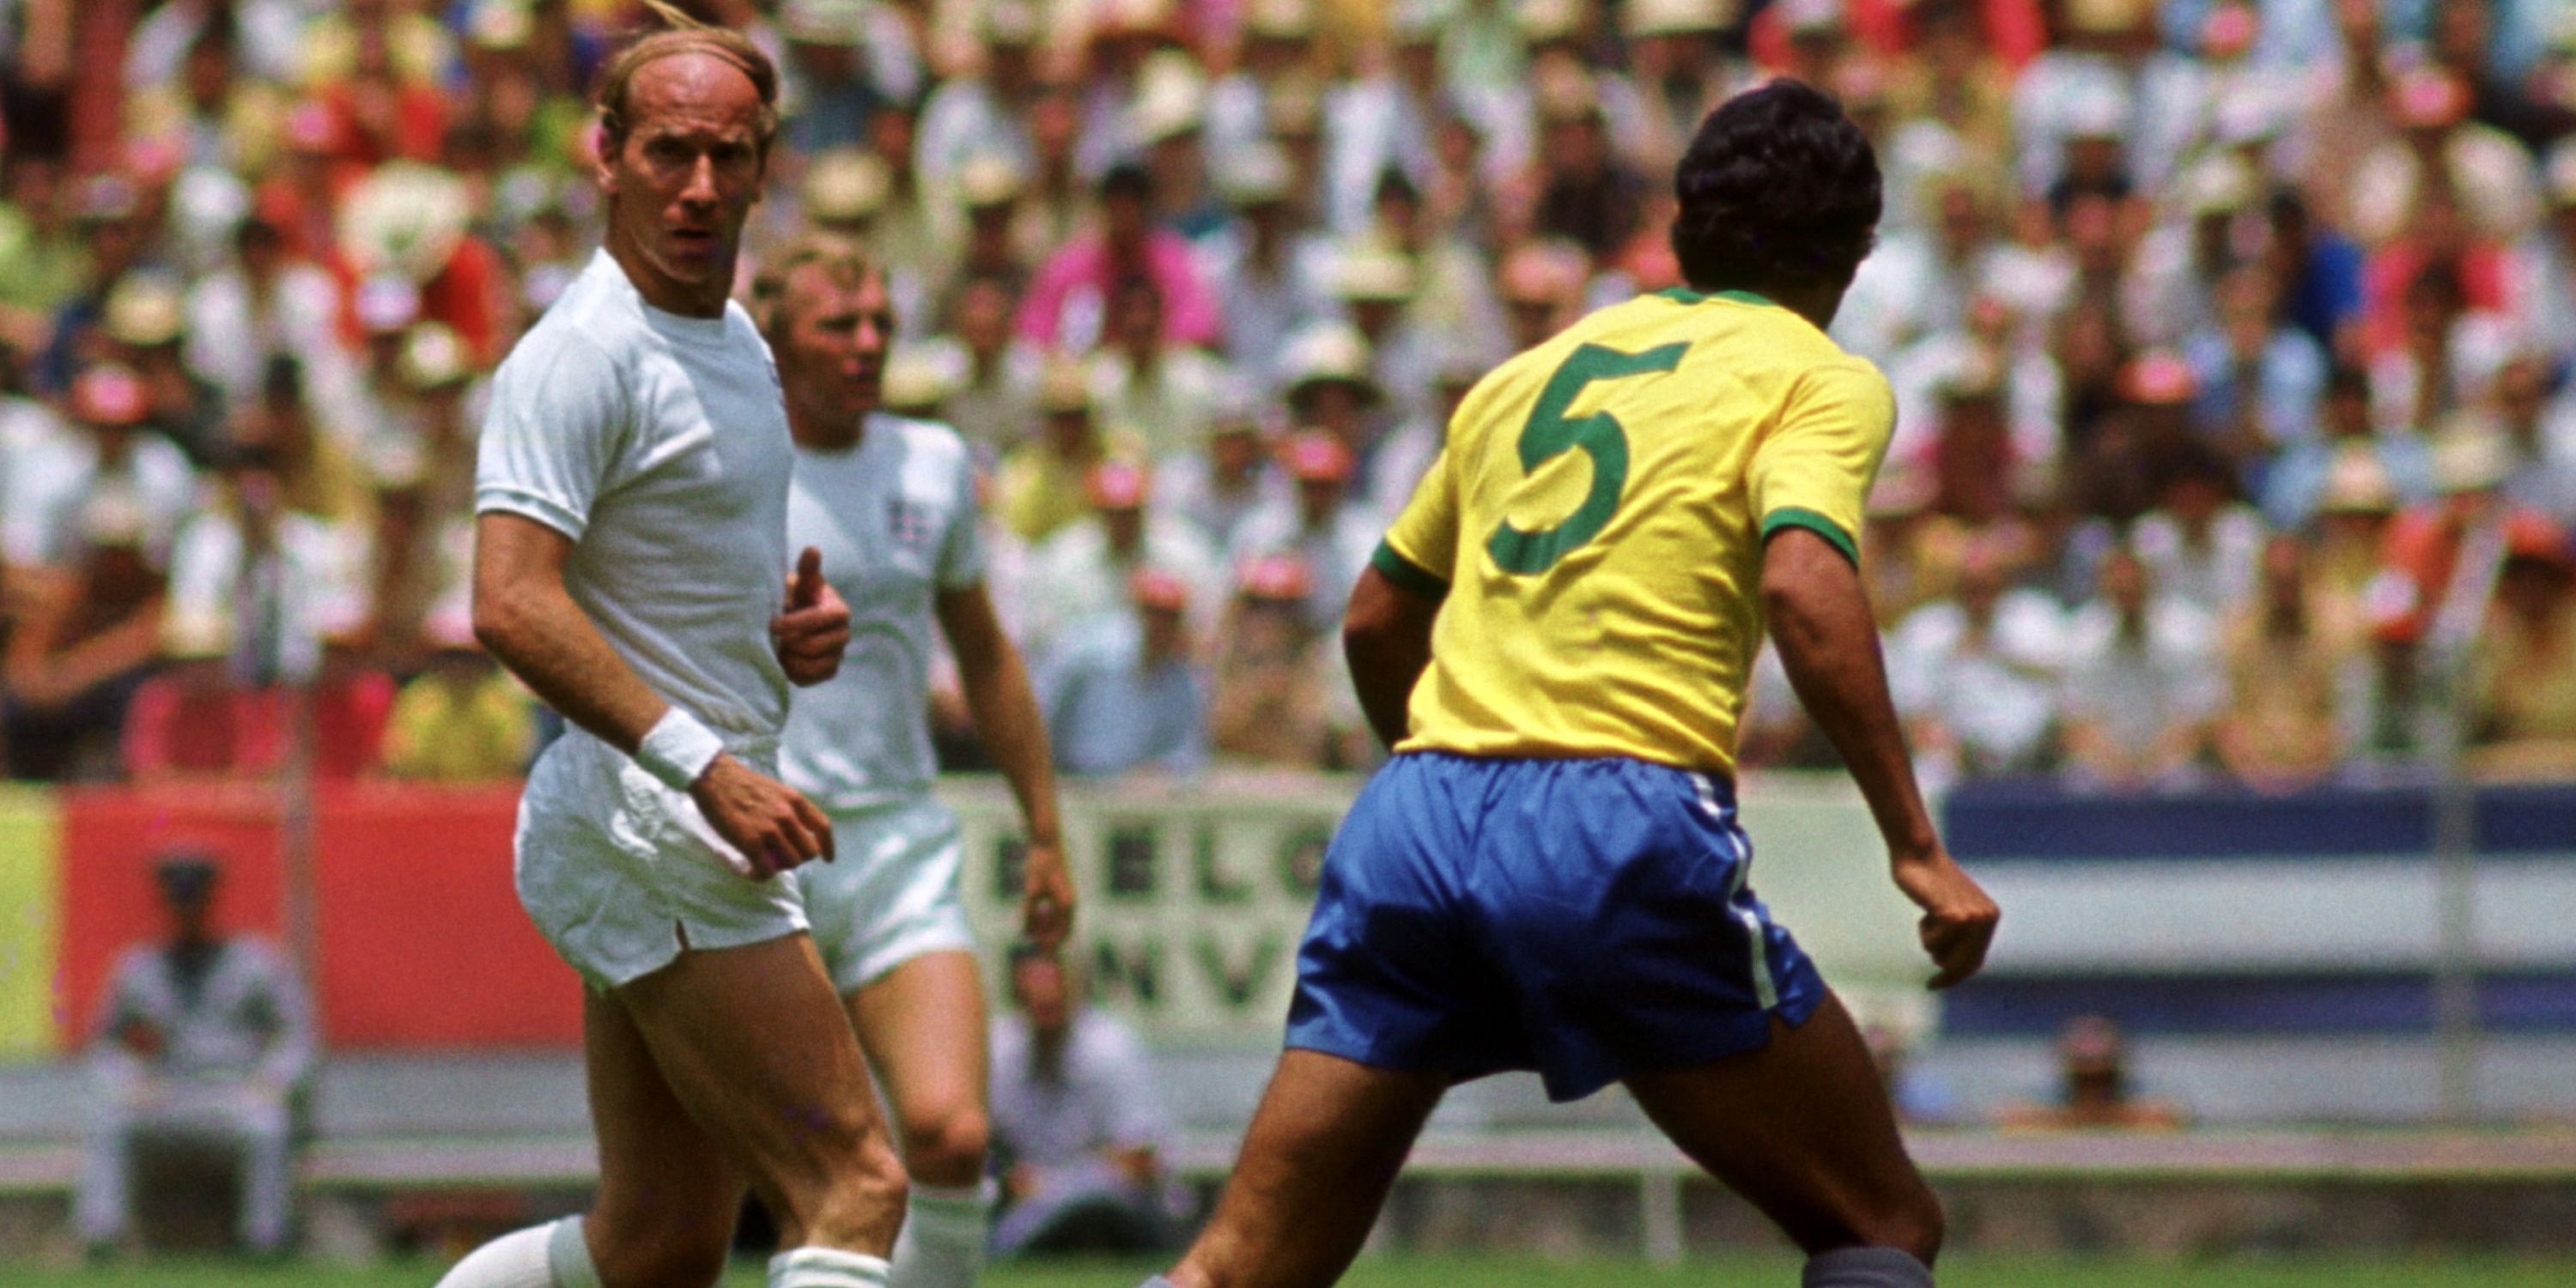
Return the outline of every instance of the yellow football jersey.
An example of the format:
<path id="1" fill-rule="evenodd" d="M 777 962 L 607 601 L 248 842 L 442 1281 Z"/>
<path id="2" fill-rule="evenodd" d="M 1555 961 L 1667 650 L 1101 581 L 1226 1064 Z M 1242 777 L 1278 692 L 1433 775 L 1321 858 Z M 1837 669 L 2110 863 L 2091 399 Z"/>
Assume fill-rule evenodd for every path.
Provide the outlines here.
<path id="1" fill-rule="evenodd" d="M 1434 628 L 1431 665 L 1410 696 L 1408 750 L 1443 750 L 1477 757 L 1621 757 L 1729 774 L 1745 686 L 1763 629 L 1757 592 L 1763 536 L 1786 524 L 1812 528 L 1854 559 L 1866 496 L 1892 433 L 1894 403 L 1884 376 L 1795 313 L 1748 293 L 1701 294 L 1675 289 L 1603 309 L 1490 372 L 1461 403 L 1441 453 L 1378 550 L 1376 567 L 1403 586 L 1445 599 Z"/>

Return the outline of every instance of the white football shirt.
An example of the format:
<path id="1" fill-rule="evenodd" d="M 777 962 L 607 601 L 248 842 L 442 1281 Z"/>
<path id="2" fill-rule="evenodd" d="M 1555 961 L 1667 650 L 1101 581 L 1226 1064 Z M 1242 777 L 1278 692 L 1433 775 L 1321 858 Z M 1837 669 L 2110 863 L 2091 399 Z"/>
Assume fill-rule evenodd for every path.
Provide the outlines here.
<path id="1" fill-rule="evenodd" d="M 784 603 L 786 502 L 793 455 L 780 388 L 768 348 L 745 311 L 731 302 L 720 319 L 691 318 L 647 306 L 617 263 L 602 250 L 512 351 L 496 373 L 478 458 L 476 511 L 516 513 L 564 533 L 575 543 L 563 574 L 570 595 L 648 687 L 724 734 L 763 740 L 778 733 L 788 706 L 788 684 L 766 627 Z"/>
<path id="2" fill-rule="evenodd" d="M 937 768 L 925 718 L 937 594 L 981 582 L 985 568 L 970 452 L 957 432 L 941 424 L 876 413 L 868 417 L 858 446 L 839 452 L 798 446 L 787 519 L 790 547 L 820 549 L 822 572 L 851 608 L 851 643 L 836 677 L 799 693 L 781 746 L 784 780 L 825 809 L 854 810 L 919 798 L 929 790 Z"/>

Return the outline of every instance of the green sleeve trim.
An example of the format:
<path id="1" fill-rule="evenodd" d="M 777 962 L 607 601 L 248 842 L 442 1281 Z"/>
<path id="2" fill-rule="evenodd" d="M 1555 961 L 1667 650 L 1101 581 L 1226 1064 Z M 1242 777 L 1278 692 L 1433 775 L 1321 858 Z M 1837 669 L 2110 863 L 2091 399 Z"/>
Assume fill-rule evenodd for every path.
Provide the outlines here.
<path id="1" fill-rule="evenodd" d="M 1783 507 L 1772 511 L 1763 518 L 1759 532 L 1764 542 L 1781 529 L 1791 527 L 1805 528 L 1824 538 L 1854 564 L 1856 569 L 1860 564 L 1856 541 L 1843 527 L 1819 512 L 1799 507 Z"/>
<path id="2" fill-rule="evenodd" d="M 1450 590 L 1450 583 L 1409 560 L 1395 550 L 1390 543 L 1382 541 L 1371 556 L 1371 565 L 1382 575 L 1401 588 L 1427 599 L 1444 600 Z"/>

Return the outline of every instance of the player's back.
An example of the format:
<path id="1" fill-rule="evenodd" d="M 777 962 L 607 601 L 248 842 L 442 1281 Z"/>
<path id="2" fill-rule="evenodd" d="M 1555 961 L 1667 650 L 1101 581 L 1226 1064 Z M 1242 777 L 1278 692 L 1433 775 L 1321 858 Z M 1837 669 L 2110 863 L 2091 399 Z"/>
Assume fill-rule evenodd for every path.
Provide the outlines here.
<path id="1" fill-rule="evenodd" d="M 1435 627 L 1432 666 L 1412 693 L 1406 750 L 1433 749 L 1488 757 L 1628 757 L 1722 773 L 1731 772 L 1736 721 L 1761 629 L 1757 592 L 1763 536 L 1782 525 L 1808 526 L 1853 555 L 1865 495 L 1888 439 L 1894 410 L 1884 377 L 1793 312 L 1752 295 L 1673 290 L 1605 308 L 1490 372 L 1459 408 L 1443 454 L 1389 534 L 1380 570 L 1447 598 Z"/>

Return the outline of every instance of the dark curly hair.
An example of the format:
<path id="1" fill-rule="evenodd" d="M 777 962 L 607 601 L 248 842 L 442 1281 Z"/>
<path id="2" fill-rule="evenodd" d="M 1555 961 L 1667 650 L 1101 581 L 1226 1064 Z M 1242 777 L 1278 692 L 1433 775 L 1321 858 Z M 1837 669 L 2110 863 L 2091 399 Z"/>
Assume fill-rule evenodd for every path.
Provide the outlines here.
<path id="1" fill-rule="evenodd" d="M 1800 81 L 1780 79 L 1731 99 L 1706 117 L 1675 171 L 1679 208 L 1671 230 L 1671 244 L 1685 278 L 1696 288 L 1764 290 L 1821 285 L 1842 287 L 1871 250 L 1882 207 L 1881 175 L 1871 145 L 1833 98 Z"/>

